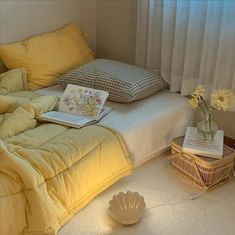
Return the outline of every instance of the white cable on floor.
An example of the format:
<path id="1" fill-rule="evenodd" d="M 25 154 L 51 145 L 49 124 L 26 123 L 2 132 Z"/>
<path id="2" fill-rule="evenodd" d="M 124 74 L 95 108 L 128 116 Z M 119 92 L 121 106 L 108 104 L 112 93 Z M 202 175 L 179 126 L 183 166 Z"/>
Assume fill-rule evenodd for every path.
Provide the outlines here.
<path id="1" fill-rule="evenodd" d="M 206 191 L 192 195 L 190 195 L 186 198 L 182 199 L 178 201 L 166 203 L 154 205 L 154 206 L 147 208 L 146 209 L 146 210 L 150 210 L 158 207 L 168 206 L 177 205 L 188 202 L 194 200 L 196 200 L 202 197 L 206 192 Z"/>

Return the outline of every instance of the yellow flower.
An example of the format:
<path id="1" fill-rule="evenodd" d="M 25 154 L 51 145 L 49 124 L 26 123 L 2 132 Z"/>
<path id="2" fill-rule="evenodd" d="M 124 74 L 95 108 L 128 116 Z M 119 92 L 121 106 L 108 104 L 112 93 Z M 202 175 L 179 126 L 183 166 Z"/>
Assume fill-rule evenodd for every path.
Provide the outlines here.
<path id="1" fill-rule="evenodd" d="M 199 103 L 199 100 L 197 96 L 193 96 L 189 101 L 190 106 L 193 108 L 197 108 Z"/>
<path id="2" fill-rule="evenodd" d="M 211 103 L 212 107 L 216 108 L 218 110 L 229 111 L 231 107 L 232 102 L 234 98 L 234 94 L 230 90 L 226 89 L 220 89 L 212 93 L 211 98 Z"/>
<path id="3" fill-rule="evenodd" d="M 199 100 L 202 99 L 200 98 L 205 96 L 205 89 L 202 85 L 198 85 L 195 90 L 192 94 L 192 96 L 194 96 L 198 97 Z"/>

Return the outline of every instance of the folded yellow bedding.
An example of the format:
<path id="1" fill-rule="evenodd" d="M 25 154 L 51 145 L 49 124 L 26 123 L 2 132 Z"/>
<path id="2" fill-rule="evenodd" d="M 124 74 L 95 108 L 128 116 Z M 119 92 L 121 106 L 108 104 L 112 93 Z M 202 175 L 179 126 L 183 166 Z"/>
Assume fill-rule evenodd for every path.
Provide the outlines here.
<path id="1" fill-rule="evenodd" d="M 13 70 L 0 74 L 0 94 L 6 94 L 10 92 L 13 92 L 21 90 L 27 90 L 28 87 L 27 82 L 26 70 L 23 68 L 18 68 Z"/>
<path id="2" fill-rule="evenodd" d="M 58 99 L 57 97 L 36 97 L 26 91 L 25 98 L 22 91 L 19 96 L 29 100 L 23 102 L 15 103 L 12 107 L 11 102 L 1 102 L 2 96 L 0 98 L 0 110 L 3 110 L 0 115 L 0 221 L 1 235 L 32 234 L 56 234 L 63 224 L 67 221 L 99 193 L 124 176 L 130 174 L 132 168 L 124 145 L 120 137 L 115 131 L 99 126 L 90 126 L 80 129 L 70 128 L 63 126 L 49 123 L 39 124 L 35 119 L 39 114 L 53 109 Z M 18 97 L 14 94 L 10 93 L 4 95 L 6 100 Z"/>

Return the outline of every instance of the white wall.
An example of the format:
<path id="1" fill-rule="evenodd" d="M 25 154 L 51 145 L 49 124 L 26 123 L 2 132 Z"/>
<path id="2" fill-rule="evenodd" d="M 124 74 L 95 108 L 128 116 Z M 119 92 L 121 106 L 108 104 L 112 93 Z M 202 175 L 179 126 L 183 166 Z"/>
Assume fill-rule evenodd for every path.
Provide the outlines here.
<path id="1" fill-rule="evenodd" d="M 96 21 L 95 17 L 96 9 L 96 5 L 95 0 L 0 0 L 0 43 L 7 43 L 25 39 L 31 36 L 45 32 L 52 31 L 62 26 L 71 22 L 76 21 L 80 23 L 81 28 L 85 30 L 88 34 L 88 43 L 94 51 L 96 47 Z"/>
<path id="2" fill-rule="evenodd" d="M 97 0 L 96 5 L 96 34 L 97 40 L 96 44 L 97 50 L 97 57 L 107 58 L 119 60 L 129 63 L 134 64 L 135 58 L 135 52 L 136 30 L 136 12 L 137 5 L 135 0 Z"/>

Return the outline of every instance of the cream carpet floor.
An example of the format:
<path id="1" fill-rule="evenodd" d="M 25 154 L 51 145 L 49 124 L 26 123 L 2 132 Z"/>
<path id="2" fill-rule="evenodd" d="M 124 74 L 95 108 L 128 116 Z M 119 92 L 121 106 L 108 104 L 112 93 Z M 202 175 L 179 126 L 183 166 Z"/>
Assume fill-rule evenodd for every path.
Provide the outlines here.
<path id="1" fill-rule="evenodd" d="M 204 192 L 198 189 L 171 169 L 167 155 L 170 153 L 165 153 L 136 169 L 132 175 L 124 178 L 98 196 L 83 209 L 79 212 L 59 231 L 58 235 L 149 235 L 235 235 L 235 178 L 228 183 L 210 191 Z M 137 191 L 144 196 L 146 204 L 146 210 L 140 222 L 131 226 L 123 226 L 114 221 L 109 215 L 108 210 L 109 202 L 114 194 L 128 190 L 133 191 Z"/>

